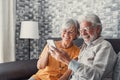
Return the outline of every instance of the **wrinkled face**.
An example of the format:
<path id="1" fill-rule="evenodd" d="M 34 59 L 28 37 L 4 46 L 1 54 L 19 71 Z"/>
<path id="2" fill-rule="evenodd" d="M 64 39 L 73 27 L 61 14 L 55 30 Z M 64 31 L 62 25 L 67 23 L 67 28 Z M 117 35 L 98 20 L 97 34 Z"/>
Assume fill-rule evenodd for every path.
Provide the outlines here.
<path id="1" fill-rule="evenodd" d="M 83 39 L 84 39 L 85 43 L 89 43 L 96 39 L 98 37 L 100 30 L 100 29 L 101 28 L 92 26 L 92 23 L 91 22 L 83 21 L 82 23 L 81 21 L 80 28 L 80 34 Z"/>
<path id="2" fill-rule="evenodd" d="M 66 28 L 62 30 L 61 37 L 63 42 L 66 43 L 70 44 L 77 36 L 77 31 L 76 27 L 73 26 L 75 25 L 72 25 L 68 28 Z"/>

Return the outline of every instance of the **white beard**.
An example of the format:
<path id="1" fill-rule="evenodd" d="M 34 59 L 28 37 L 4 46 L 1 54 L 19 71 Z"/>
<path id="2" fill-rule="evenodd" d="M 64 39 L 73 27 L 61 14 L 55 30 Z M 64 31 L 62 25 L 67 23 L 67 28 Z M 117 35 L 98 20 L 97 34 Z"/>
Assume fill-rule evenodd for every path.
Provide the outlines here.
<path id="1" fill-rule="evenodd" d="M 90 45 L 97 37 L 98 36 L 96 32 L 94 32 L 94 36 L 91 38 L 89 42 L 84 42 L 88 45 Z"/>

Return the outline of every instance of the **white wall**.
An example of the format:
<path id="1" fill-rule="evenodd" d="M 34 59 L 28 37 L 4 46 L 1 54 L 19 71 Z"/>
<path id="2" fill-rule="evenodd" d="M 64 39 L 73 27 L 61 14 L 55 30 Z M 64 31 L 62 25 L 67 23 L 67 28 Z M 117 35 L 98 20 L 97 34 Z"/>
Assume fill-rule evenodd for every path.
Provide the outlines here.
<path id="1" fill-rule="evenodd" d="M 3 38 L 1 38 L 2 36 L 2 30 L 3 32 L 2 27 L 2 0 L 0 0 L 0 62 L 3 62 L 3 56 L 2 51 L 3 53 L 3 48 L 2 41 L 3 43 Z"/>

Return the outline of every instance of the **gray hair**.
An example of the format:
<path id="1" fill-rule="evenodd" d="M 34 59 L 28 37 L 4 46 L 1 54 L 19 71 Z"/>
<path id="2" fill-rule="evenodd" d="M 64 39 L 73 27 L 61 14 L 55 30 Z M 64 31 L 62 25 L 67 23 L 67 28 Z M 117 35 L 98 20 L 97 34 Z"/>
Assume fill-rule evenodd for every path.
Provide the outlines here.
<path id="1" fill-rule="evenodd" d="M 77 35 L 79 36 L 80 32 L 79 34 L 79 29 L 80 27 L 78 21 L 74 19 L 66 19 L 62 25 L 62 30 L 65 29 L 67 29 L 71 27 L 71 25 L 74 25 L 76 27 L 77 31 Z"/>
<path id="2" fill-rule="evenodd" d="M 83 14 L 81 17 L 80 16 L 78 20 L 80 24 L 82 21 L 87 21 L 92 23 L 92 26 L 97 27 L 99 24 L 99 26 L 102 32 L 102 24 L 99 17 L 97 15 L 90 13 L 85 13 L 87 14 Z"/>

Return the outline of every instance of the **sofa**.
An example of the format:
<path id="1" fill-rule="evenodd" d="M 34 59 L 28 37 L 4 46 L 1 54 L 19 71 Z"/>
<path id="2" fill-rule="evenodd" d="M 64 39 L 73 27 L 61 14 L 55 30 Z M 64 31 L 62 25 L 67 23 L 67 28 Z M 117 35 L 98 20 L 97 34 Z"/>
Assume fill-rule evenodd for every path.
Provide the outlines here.
<path id="1" fill-rule="evenodd" d="M 32 59 L 34 60 L 30 60 L 16 61 L 12 62 L 2 63 L 0 65 L 0 80 L 26 80 L 35 73 L 37 72 L 37 66 L 36 68 L 37 63 L 37 59 Z M 105 39 L 107 40 L 111 43 L 116 53 L 118 53 L 120 50 L 120 39 Z M 83 42 L 84 41 L 80 38 L 74 41 L 74 43 L 78 46 L 80 46 Z M 60 38 L 53 38 L 56 40 L 60 40 Z"/>

